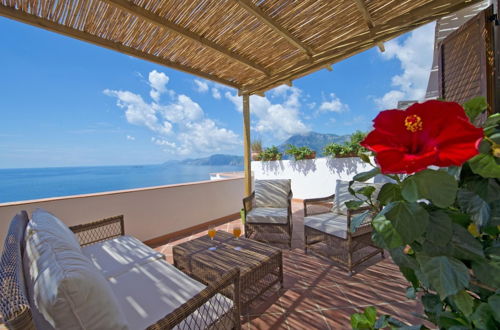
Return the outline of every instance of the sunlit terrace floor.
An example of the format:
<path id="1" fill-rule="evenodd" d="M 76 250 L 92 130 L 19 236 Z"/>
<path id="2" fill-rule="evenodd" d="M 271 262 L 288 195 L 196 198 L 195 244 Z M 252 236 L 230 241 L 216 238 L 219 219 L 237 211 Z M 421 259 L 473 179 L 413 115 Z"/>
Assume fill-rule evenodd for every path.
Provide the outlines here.
<path id="1" fill-rule="evenodd" d="M 345 269 L 328 261 L 304 253 L 303 212 L 302 203 L 293 203 L 293 217 L 294 225 L 292 250 L 284 249 L 284 289 L 274 288 L 253 303 L 247 315 L 242 316 L 242 329 L 350 329 L 350 315 L 363 309 L 367 306 L 376 306 L 379 313 L 389 314 L 408 324 L 419 324 L 423 322 L 412 313 L 421 313 L 422 309 L 419 302 L 405 298 L 407 283 L 400 273 L 397 266 L 388 258 L 383 259 L 378 256 L 361 266 L 352 277 L 347 276 Z M 155 248 L 165 254 L 169 262 L 173 263 L 172 246 L 207 234 L 204 230 L 170 241 L 164 245 Z M 240 222 L 239 219 L 219 226 L 218 230 L 230 231 L 232 224 Z"/>

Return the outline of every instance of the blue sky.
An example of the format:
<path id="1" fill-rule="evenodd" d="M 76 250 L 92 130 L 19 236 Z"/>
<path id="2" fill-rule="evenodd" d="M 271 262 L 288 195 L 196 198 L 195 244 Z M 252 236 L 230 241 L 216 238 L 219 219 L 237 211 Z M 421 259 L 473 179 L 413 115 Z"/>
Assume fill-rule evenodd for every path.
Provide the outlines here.
<path id="1" fill-rule="evenodd" d="M 215 153 L 242 154 L 242 126 L 241 103 L 236 90 L 158 65 L 50 32 L 0 17 L 0 50 L 2 65 L 0 69 L 0 168 L 145 164 L 161 163 L 167 160 L 206 156 Z M 431 64 L 434 28 L 431 24 L 386 43 L 386 53 L 374 48 L 336 64 L 332 72 L 324 70 L 294 81 L 293 87 L 283 86 L 266 93 L 265 97 L 251 96 L 252 137 L 261 139 L 265 146 L 279 144 L 292 135 L 312 131 L 324 133 L 348 134 L 358 129 L 368 131 L 372 120 L 380 110 L 394 107 L 399 99 L 423 99 Z"/>

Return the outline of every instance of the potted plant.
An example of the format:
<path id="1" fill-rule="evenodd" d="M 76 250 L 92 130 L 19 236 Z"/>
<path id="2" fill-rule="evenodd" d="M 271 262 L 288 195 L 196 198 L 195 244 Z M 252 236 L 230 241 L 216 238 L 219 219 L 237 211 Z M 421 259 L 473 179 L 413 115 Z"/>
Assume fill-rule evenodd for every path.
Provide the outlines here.
<path id="1" fill-rule="evenodd" d="M 350 136 L 349 141 L 344 142 L 344 144 L 335 143 L 331 143 L 325 146 L 323 152 L 324 155 L 339 158 L 354 157 L 358 157 L 360 153 L 368 151 L 359 143 L 366 137 L 367 134 L 360 131 L 356 131 Z"/>
<path id="2" fill-rule="evenodd" d="M 261 140 L 254 140 L 251 144 L 251 156 L 252 160 L 256 161 L 260 160 L 260 158 L 259 156 L 262 151 L 262 144 Z"/>
<path id="3" fill-rule="evenodd" d="M 374 243 L 388 251 L 408 282 L 407 296 L 411 299 L 420 299 L 424 309 L 425 319 L 442 329 L 500 329 L 500 113 L 483 119 L 480 128 L 471 124 L 488 108 L 484 98 L 474 98 L 461 106 L 454 102 L 432 101 L 414 104 L 406 110 L 389 110 L 380 112 L 374 122 L 374 129 L 360 144 L 374 152 L 377 165 L 370 171 L 357 174 L 352 182 L 357 181 L 364 182 L 379 174 L 386 175 L 391 181 L 383 186 L 378 194 L 374 195 L 375 187 L 365 187 L 356 191 L 350 187 L 351 194 L 364 197 L 345 203 L 349 208 L 355 210 L 367 203 L 369 209 L 353 218 L 351 231 L 370 216 L 373 229 L 372 239 Z M 389 326 L 399 326 L 397 321 L 388 315 L 377 316 L 375 308 L 369 308 L 362 314 L 351 315 L 352 328 L 380 329 Z"/>
<path id="4" fill-rule="evenodd" d="M 308 147 L 304 146 L 305 147 L 297 147 L 293 145 L 289 144 L 286 150 L 285 151 L 286 154 L 293 156 L 295 160 L 314 159 L 316 156 L 316 151 L 313 150 Z"/>
<path id="5" fill-rule="evenodd" d="M 282 152 L 281 154 L 276 146 L 273 146 L 265 149 L 259 154 L 260 160 L 265 161 L 270 161 L 281 160 L 282 158 Z"/>

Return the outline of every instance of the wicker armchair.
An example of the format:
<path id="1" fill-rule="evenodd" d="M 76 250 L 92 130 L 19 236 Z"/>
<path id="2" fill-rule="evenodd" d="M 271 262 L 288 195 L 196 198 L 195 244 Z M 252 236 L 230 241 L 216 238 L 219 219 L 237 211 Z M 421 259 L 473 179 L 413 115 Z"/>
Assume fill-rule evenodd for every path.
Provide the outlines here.
<path id="1" fill-rule="evenodd" d="M 342 208 L 343 203 L 348 200 L 354 199 L 350 194 L 346 194 L 348 182 L 337 181 L 337 193 L 323 198 L 307 199 L 303 200 L 304 206 L 304 217 L 305 253 L 310 251 L 339 263 L 347 267 L 349 275 L 352 275 L 354 268 L 379 253 L 384 257 L 384 250 L 374 245 L 371 239 L 371 217 L 366 217 L 353 233 L 350 229 L 352 218 L 357 214 L 361 213 L 369 209 L 367 208 L 360 208 L 354 211 L 348 210 L 346 207 Z M 313 213 L 311 211 L 312 206 L 319 204 L 323 206 L 328 204 L 333 206 L 331 210 Z"/>
<path id="2" fill-rule="evenodd" d="M 268 243 L 285 243 L 291 249 L 292 231 L 293 227 L 291 206 L 291 202 L 293 195 L 291 189 L 291 180 L 287 179 L 281 179 L 277 180 L 255 180 L 255 191 L 249 196 L 243 199 L 243 204 L 245 219 L 245 237 Z"/>
<path id="3" fill-rule="evenodd" d="M 146 328 L 151 329 L 240 329 L 239 290 L 239 270 L 235 268 L 211 283 L 197 294 L 171 312 Z M 15 216 L 11 222 L 5 242 L 0 264 L 0 313 L 7 328 L 12 329 L 35 329 L 36 327 L 33 317 L 34 308 L 28 297 L 24 276 L 23 263 L 25 229 L 29 221 L 27 213 L 23 211 Z M 118 216 L 87 224 L 71 227 L 78 238 L 82 247 L 89 246 L 97 242 L 103 242 L 110 239 L 123 237 L 123 216 Z M 225 314 L 214 320 L 191 316 L 196 315 L 209 315 L 216 310 L 221 310 L 223 304 L 227 304 L 228 298 L 233 302 L 232 306 Z"/>

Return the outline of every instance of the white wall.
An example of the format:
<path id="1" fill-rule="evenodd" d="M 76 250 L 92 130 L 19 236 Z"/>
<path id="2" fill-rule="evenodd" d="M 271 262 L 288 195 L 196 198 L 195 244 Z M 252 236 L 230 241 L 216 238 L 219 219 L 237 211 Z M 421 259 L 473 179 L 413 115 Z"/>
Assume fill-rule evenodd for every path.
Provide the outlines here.
<path id="1" fill-rule="evenodd" d="M 107 217 L 123 214 L 125 222 L 125 232 L 143 241 L 191 227 L 212 220 L 233 214 L 238 213 L 242 206 L 242 198 L 244 194 L 243 178 L 237 178 L 155 187 L 66 197 L 0 204 L 0 251 L 3 247 L 3 243 L 10 221 L 15 214 L 21 210 L 26 210 L 30 213 L 37 207 L 43 208 L 53 213 L 69 226 L 93 221 Z"/>
<path id="2" fill-rule="evenodd" d="M 251 165 L 253 173 L 255 179 L 280 179 L 282 178 L 291 179 L 292 187 L 293 197 L 299 199 L 322 197 L 330 195 L 334 193 L 337 179 L 346 180 L 350 180 L 355 174 L 369 170 L 373 167 L 363 162 L 358 157 L 342 158 L 329 158 L 319 158 L 311 160 L 293 161 L 295 160 L 269 161 L 264 162 L 258 161 L 253 161 Z"/>

